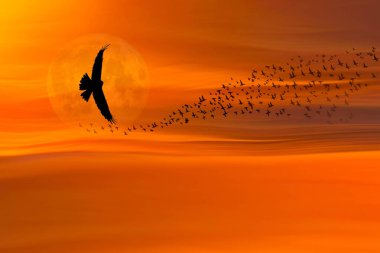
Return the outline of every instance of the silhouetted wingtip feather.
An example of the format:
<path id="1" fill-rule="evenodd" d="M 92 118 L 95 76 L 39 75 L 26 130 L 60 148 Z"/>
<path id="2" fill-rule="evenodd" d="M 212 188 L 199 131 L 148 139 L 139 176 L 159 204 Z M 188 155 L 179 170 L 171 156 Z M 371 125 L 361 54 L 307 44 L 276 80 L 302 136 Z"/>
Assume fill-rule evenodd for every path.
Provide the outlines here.
<path id="1" fill-rule="evenodd" d="M 109 114 L 107 117 L 103 115 L 106 119 L 108 121 L 112 124 L 116 124 L 117 123 L 116 119 L 111 115 L 113 114 Z"/>
<path id="2" fill-rule="evenodd" d="M 104 51 L 112 44 L 108 44 L 104 45 L 101 49 L 101 51 L 105 52 Z"/>
<path id="3" fill-rule="evenodd" d="M 107 104 L 107 109 L 105 108 L 102 109 L 101 112 L 105 119 L 111 123 L 114 124 L 116 124 L 116 120 L 115 119 L 112 115 L 109 110 L 108 106 Z M 107 111 L 108 109 L 108 113 Z"/>
<path id="4" fill-rule="evenodd" d="M 111 119 L 107 119 L 110 123 L 116 125 L 117 123 L 116 119 L 115 119 L 112 117 Z"/>

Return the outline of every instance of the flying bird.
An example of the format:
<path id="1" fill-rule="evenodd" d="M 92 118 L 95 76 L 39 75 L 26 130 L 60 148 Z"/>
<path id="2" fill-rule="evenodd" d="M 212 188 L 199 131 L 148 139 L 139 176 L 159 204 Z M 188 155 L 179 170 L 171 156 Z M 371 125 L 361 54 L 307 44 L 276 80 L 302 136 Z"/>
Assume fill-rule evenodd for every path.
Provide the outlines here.
<path id="1" fill-rule="evenodd" d="M 99 110 L 106 120 L 113 124 L 117 123 L 116 122 L 109 109 L 104 93 L 102 89 L 103 85 L 103 81 L 101 79 L 102 68 L 103 56 L 104 51 L 109 47 L 109 44 L 101 48 L 96 57 L 95 60 L 92 71 L 92 77 L 91 80 L 87 73 L 84 74 L 80 82 L 79 87 L 80 90 L 85 90 L 81 94 L 82 97 L 87 103 L 92 94 L 95 102 Z"/>

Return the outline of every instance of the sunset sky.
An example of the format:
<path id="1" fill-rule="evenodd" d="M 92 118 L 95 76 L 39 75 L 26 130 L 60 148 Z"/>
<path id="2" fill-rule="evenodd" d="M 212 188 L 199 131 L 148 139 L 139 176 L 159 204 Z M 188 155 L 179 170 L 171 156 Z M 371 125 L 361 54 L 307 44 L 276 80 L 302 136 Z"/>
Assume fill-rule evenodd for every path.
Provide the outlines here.
<path id="1" fill-rule="evenodd" d="M 349 123 L 330 125 L 323 121 L 308 121 L 299 116 L 285 120 L 260 117 L 240 117 L 192 122 L 188 125 L 164 129 L 151 134 L 140 132 L 129 136 L 107 133 L 95 135 L 65 121 L 52 105 L 54 99 L 48 91 L 49 71 L 63 50 L 78 38 L 95 35 L 117 37 L 127 42 L 144 60 L 149 77 L 146 102 L 141 113 L 132 123 L 141 124 L 159 120 L 180 105 L 197 101 L 199 96 L 217 88 L 232 77 L 243 80 L 250 76 L 252 69 L 274 64 L 284 64 L 295 56 L 310 57 L 316 54 L 342 54 L 353 47 L 364 51 L 379 47 L 380 2 L 375 0 L 321 0 L 317 1 L 273 0 L 263 1 L 251 0 L 219 1 L 213 0 L 163 1 L 107 0 L 54 0 L 48 1 L 2 0 L 0 4 L 0 120 L 0 253 L 47 252 L 83 252 L 87 253 L 130 252 L 258 252 L 263 253 L 380 252 L 380 198 L 380 96 L 379 77 L 371 82 L 370 86 L 352 97 L 350 107 L 355 117 Z M 380 65 L 369 68 L 380 76 Z M 112 55 L 112 46 L 105 56 Z"/>

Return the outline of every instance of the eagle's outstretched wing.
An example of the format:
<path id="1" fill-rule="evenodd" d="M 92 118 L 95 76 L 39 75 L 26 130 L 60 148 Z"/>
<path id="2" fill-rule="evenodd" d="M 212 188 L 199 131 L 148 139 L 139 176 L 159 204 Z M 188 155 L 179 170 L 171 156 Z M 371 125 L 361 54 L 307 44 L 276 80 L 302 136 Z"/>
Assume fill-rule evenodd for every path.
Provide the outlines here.
<path id="1" fill-rule="evenodd" d="M 93 97 L 97 106 L 99 109 L 101 113 L 109 122 L 114 123 L 115 123 L 115 121 L 110 111 L 104 94 L 102 89 L 97 89 L 93 91 Z"/>
<path id="2" fill-rule="evenodd" d="M 101 81 L 102 65 L 103 59 L 103 55 L 104 51 L 108 48 L 109 44 L 101 48 L 96 57 L 95 60 L 93 67 L 92 74 L 92 79 L 94 82 L 98 82 Z"/>

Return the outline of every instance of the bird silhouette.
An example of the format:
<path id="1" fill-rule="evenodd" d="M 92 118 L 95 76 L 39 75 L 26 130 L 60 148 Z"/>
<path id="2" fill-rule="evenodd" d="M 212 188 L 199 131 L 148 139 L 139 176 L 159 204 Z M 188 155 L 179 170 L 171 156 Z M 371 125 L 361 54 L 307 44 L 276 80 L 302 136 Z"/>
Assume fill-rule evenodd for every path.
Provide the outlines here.
<path id="1" fill-rule="evenodd" d="M 87 73 L 84 74 L 80 82 L 79 89 L 85 91 L 81 93 L 82 98 L 87 102 L 88 102 L 91 95 L 92 94 L 95 102 L 99 110 L 106 120 L 113 124 L 117 123 L 116 122 L 110 111 L 102 88 L 103 86 L 103 82 L 101 79 L 103 56 L 104 51 L 109 47 L 109 44 L 101 48 L 96 57 L 95 60 L 92 71 L 92 77 L 91 80 Z"/>

